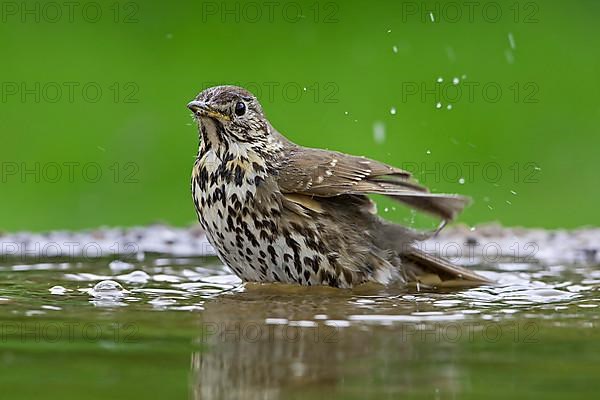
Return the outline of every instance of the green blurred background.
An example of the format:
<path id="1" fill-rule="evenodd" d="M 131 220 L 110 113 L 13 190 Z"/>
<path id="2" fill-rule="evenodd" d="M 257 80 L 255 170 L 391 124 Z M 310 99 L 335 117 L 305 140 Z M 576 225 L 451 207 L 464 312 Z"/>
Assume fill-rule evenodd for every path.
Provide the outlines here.
<path id="1" fill-rule="evenodd" d="M 76 2 L 72 9 L 59 2 L 2 2 L 0 40 L 2 47 L 0 102 L 0 189 L 0 229 L 7 231 L 92 228 L 98 226 L 128 226 L 162 221 L 178 225 L 194 224 L 195 216 L 189 192 L 189 176 L 197 148 L 197 133 L 185 104 L 206 86 L 228 83 L 241 84 L 256 93 L 272 123 L 298 143 L 368 156 L 411 169 L 422 182 L 437 191 L 470 194 L 475 202 L 460 219 L 470 225 L 495 220 L 503 224 L 553 228 L 598 225 L 598 163 L 600 107 L 598 101 L 600 62 L 599 1 L 489 2 L 399 2 L 318 2 L 312 1 L 276 2 Z M 395 220 L 411 220 L 413 216 L 384 202 L 379 212 Z"/>

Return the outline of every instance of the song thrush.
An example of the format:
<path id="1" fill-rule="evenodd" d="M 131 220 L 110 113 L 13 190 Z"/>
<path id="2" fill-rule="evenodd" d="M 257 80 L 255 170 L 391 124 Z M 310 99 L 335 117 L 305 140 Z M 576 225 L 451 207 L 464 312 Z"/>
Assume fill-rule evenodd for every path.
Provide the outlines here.
<path id="1" fill-rule="evenodd" d="M 468 199 L 457 195 L 432 194 L 413 180 L 408 172 L 373 160 L 332 151 L 302 147 L 289 141 L 268 122 L 256 97 L 244 89 L 233 86 L 220 86 L 204 90 L 188 105 L 199 125 L 200 146 L 193 170 L 191 185 L 194 203 L 200 223 L 219 256 L 243 281 L 292 283 L 303 285 L 326 285 L 345 288 L 367 282 L 386 284 L 392 282 L 427 282 L 436 285 L 446 282 L 483 283 L 485 278 L 440 258 L 421 251 L 414 244 L 426 236 L 377 217 L 374 204 L 366 195 L 379 194 L 450 221 L 468 204 Z"/>

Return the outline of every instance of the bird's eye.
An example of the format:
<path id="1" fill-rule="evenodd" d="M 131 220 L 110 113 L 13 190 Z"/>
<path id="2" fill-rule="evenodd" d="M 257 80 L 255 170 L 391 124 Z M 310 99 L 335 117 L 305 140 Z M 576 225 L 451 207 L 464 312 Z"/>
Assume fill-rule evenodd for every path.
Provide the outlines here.
<path id="1" fill-rule="evenodd" d="M 240 101 L 235 105 L 235 113 L 237 116 L 241 116 L 245 114 L 246 110 L 246 105 L 245 103 Z"/>

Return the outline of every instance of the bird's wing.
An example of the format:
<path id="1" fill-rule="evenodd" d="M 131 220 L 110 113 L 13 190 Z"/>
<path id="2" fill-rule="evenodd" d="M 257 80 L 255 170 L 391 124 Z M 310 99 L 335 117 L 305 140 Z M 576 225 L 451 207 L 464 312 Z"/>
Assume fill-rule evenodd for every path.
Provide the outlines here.
<path id="1" fill-rule="evenodd" d="M 320 197 L 330 197 L 347 194 L 378 194 L 385 195 L 410 206 L 437 216 L 445 220 L 452 220 L 469 203 L 469 199 L 463 196 L 443 194 L 431 194 L 424 186 L 420 185 L 413 180 L 409 172 L 377 161 L 332 151 L 300 147 L 287 142 L 279 170 L 278 183 L 280 189 L 283 193 L 304 195 Z"/>

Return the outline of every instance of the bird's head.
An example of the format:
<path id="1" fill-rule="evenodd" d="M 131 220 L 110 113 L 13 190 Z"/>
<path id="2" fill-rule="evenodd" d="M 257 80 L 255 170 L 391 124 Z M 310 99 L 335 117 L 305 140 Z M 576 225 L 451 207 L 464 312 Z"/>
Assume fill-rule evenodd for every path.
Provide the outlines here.
<path id="1" fill-rule="evenodd" d="M 193 112 L 202 135 L 208 137 L 213 137 L 217 140 L 223 140 L 243 142 L 261 141 L 267 138 L 269 134 L 268 123 L 263 113 L 261 105 L 253 94 L 242 88 L 234 86 L 219 86 L 209 88 L 203 91 L 186 106 Z"/>

